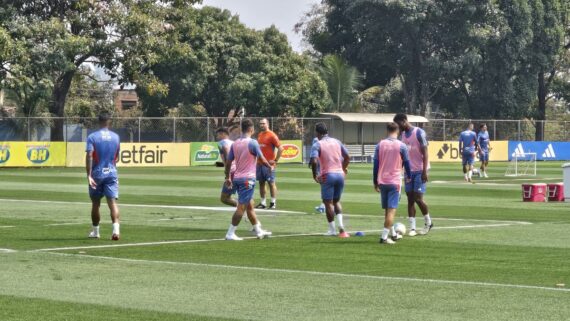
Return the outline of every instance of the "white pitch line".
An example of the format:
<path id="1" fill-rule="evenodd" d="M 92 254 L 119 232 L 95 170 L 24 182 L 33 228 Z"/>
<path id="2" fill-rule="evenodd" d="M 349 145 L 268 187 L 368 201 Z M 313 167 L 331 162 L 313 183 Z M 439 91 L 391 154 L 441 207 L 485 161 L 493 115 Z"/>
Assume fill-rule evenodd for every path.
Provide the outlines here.
<path id="1" fill-rule="evenodd" d="M 13 228 L 16 226 L 0 226 L 0 228 Z"/>
<path id="2" fill-rule="evenodd" d="M 563 292 L 570 292 L 570 289 L 528 285 L 467 281 L 445 280 L 402 277 L 380 276 L 332 272 L 325 272 L 304 270 L 280 269 L 257 267 L 216 264 L 199 263 L 191 262 L 162 261 L 111 257 L 105 256 L 97 256 L 81 254 L 53 253 L 49 254 L 73 257 L 81 257 L 101 260 L 124 261 L 122 262 L 149 264 L 203 267 L 222 269 L 245 270 L 264 272 L 278 273 L 301 274 L 332 277 L 337 277 L 378 280 L 397 281 L 440 284 L 467 285 L 469 286 L 490 287 L 511 288 L 520 289 L 541 290 Z"/>
<path id="3" fill-rule="evenodd" d="M 8 249 L 4 248 L 0 248 L 0 253 L 13 253 L 17 252 L 16 250 Z"/>
<path id="4" fill-rule="evenodd" d="M 205 210 L 214 211 L 221 211 L 234 212 L 236 208 L 228 207 L 219 207 L 197 206 L 187 206 L 165 205 L 139 204 L 125 204 L 119 203 L 119 207 L 127 207 L 150 208 L 177 209 Z M 5 202 L 14 202 L 37 203 L 57 204 L 76 205 L 92 205 L 88 202 L 80 202 L 58 201 L 30 200 L 6 199 L 0 199 L 0 201 Z M 277 210 L 263 209 L 265 210 L 260 210 L 260 213 L 264 213 L 301 214 L 305 214 L 307 213 L 295 211 Z"/>
<path id="5" fill-rule="evenodd" d="M 31 250 L 28 252 L 49 252 L 69 250 L 98 249 L 128 247 L 150 246 L 161 245 L 179 244 L 198 243 L 220 241 L 224 241 L 224 239 L 220 238 L 218 239 L 209 239 L 187 240 L 162 241 L 156 242 L 129 243 L 121 244 L 112 244 L 89 246 L 66 247 L 54 248 L 48 248 Z M 499 227 L 512 226 L 516 224 L 509 224 L 505 223 L 503 224 L 471 225 L 450 226 L 442 227 L 437 227 L 433 230 L 444 229 L 463 229 L 487 227 Z M 276 235 L 270 237 L 272 238 L 286 238 L 291 237 L 314 236 L 322 236 L 323 233 L 301 233 L 297 234 Z M 363 230 L 360 232 L 369 233 L 381 232 L 383 230 Z M 254 239 L 257 237 L 244 237 L 244 239 Z M 350 233 L 354 233 L 357 231 L 350 231 Z"/>
<path id="6" fill-rule="evenodd" d="M 203 217 L 190 217 L 188 218 L 167 218 L 161 219 L 149 220 L 149 222 L 154 222 L 167 221 L 184 220 L 206 220 L 209 218 Z"/>
<path id="7" fill-rule="evenodd" d="M 70 222 L 68 223 L 59 223 L 47 224 L 44 226 L 59 226 L 76 225 L 86 225 L 86 223 L 84 222 Z"/>

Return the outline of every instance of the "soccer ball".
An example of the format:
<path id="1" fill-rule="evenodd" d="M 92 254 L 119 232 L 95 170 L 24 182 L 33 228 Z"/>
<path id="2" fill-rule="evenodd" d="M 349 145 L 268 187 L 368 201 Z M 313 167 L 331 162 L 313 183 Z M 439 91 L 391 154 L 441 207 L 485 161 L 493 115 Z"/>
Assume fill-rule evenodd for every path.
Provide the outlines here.
<path id="1" fill-rule="evenodd" d="M 394 224 L 394 228 L 397 234 L 404 236 L 406 232 L 406 226 L 403 224 L 398 222 Z"/>

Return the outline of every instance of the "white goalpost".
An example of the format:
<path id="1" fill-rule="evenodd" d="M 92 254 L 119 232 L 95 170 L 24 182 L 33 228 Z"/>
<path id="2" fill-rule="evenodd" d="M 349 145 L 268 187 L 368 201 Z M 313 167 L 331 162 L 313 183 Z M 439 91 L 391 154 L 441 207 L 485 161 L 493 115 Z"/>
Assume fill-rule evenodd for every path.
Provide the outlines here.
<path id="1" fill-rule="evenodd" d="M 505 175 L 510 177 L 527 176 L 536 176 L 536 153 L 515 153 L 512 158 L 508 165 Z"/>

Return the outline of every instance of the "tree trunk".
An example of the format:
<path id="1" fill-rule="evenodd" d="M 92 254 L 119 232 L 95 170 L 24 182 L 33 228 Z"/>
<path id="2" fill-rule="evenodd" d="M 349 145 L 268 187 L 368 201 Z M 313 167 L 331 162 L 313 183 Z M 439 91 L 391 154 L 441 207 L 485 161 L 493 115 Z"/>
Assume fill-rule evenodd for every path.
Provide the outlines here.
<path id="1" fill-rule="evenodd" d="M 538 99 L 538 107 L 536 117 L 535 140 L 538 141 L 544 141 L 544 128 L 543 123 L 546 119 L 546 105 L 547 87 L 545 79 L 545 73 L 542 71 L 538 73 L 538 93 L 537 91 Z"/>
<path id="2" fill-rule="evenodd" d="M 64 126 L 65 106 L 66 101 L 67 97 L 75 72 L 75 70 L 69 71 L 62 75 L 54 85 L 52 96 L 52 101 L 49 109 L 52 114 L 57 117 L 51 129 L 51 141 L 64 141 Z"/>

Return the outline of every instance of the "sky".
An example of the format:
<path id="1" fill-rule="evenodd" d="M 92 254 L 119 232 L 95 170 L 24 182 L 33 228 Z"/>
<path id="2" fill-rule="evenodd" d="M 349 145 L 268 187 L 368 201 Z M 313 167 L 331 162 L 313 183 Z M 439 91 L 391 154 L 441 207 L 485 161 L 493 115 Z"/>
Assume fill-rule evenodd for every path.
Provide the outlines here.
<path id="1" fill-rule="evenodd" d="M 320 2 L 320 0 L 203 0 L 203 5 L 218 7 L 230 10 L 233 13 L 239 15 L 240 21 L 249 27 L 256 29 L 263 29 L 274 25 L 282 32 L 286 34 L 293 49 L 299 52 L 303 51 L 301 35 L 296 34 L 293 30 L 294 25 L 301 19 L 302 15 L 310 9 L 312 5 Z"/>

